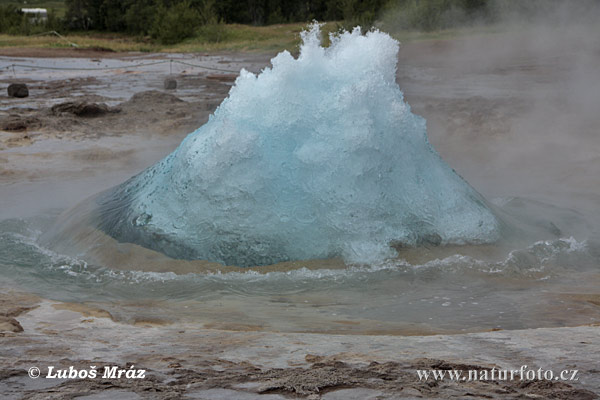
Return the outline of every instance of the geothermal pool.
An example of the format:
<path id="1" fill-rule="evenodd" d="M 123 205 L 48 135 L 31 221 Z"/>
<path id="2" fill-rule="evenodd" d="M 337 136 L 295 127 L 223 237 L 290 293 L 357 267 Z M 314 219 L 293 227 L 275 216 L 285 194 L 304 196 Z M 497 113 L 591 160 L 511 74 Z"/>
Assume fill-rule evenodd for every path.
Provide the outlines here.
<path id="1" fill-rule="evenodd" d="M 4 220 L 0 225 L 2 232 L 2 277 L 45 297 L 61 301 L 88 302 L 103 306 L 117 318 L 132 322 L 139 320 L 171 321 L 181 319 L 201 320 L 211 327 L 230 329 L 262 329 L 279 331 L 334 332 L 392 334 L 413 334 L 474 331 L 492 329 L 511 329 L 593 323 L 599 319 L 598 310 L 589 301 L 594 301 L 599 281 L 597 266 L 599 246 L 593 242 L 564 238 L 536 242 L 525 248 L 512 250 L 502 258 L 499 248 L 418 249 L 380 265 L 346 266 L 339 260 L 300 262 L 269 267 L 269 271 L 192 272 L 164 259 L 162 267 L 176 272 L 129 271 L 92 264 L 81 259 L 58 254 L 35 243 L 41 229 L 50 222 L 45 220 Z M 139 269 L 144 269 L 144 256 L 138 256 Z M 120 261 L 126 264 L 129 253 Z"/>
<path id="2" fill-rule="evenodd" d="M 519 142 L 491 137 L 466 137 L 446 129 L 448 137 L 442 141 L 439 129 L 428 135 L 421 111 L 437 116 L 446 112 L 443 96 L 465 99 L 486 93 L 501 106 L 482 111 L 485 120 L 503 126 L 494 113 L 520 94 L 521 85 L 511 88 L 494 80 L 508 72 L 493 69 L 466 92 L 457 78 L 452 88 L 436 82 L 435 62 L 417 68 L 397 60 L 398 44 L 383 33 L 346 33 L 327 49 L 320 47 L 317 28 L 312 28 L 298 57 L 282 53 L 261 74 L 242 73 L 229 95 L 205 125 L 184 139 L 174 152 L 143 171 L 131 167 L 133 179 L 124 174 L 101 192 L 66 210 L 48 210 L 26 218 L 6 218 L 0 222 L 0 276 L 5 282 L 54 300 L 100 304 L 118 320 L 170 322 L 193 319 L 211 328 L 272 331 L 391 334 L 419 334 L 591 324 L 600 321 L 600 239 L 598 235 L 597 193 L 588 186 L 591 174 L 578 172 L 588 159 L 573 158 L 573 165 L 549 161 L 534 154 L 528 158 L 546 166 L 549 176 L 570 176 L 565 193 L 547 193 L 549 179 L 519 171 L 526 184 L 505 183 L 522 165 L 506 162 Z M 415 96 L 433 96 L 439 108 L 413 110 L 404 100 L 403 83 Z M 472 176 L 471 185 L 452 169 L 456 163 Z M 508 81 L 531 79 L 517 69 Z M 489 99 L 470 104 L 476 110 Z M 552 150 L 560 141 L 545 142 Z M 551 79 L 534 82 L 544 87 Z M 597 144 L 587 142 L 591 154 Z M 434 149 L 439 142 L 442 158 Z M 3 196 L 12 187 L 3 185 Z"/>
<path id="3" fill-rule="evenodd" d="M 376 31 L 361 35 L 360 28 L 333 37 L 331 47 L 321 48 L 319 26 L 303 33 L 303 44 L 296 60 L 286 51 L 271 60 L 273 67 L 256 75 L 243 70 L 229 94 L 206 124 L 186 137 L 175 151 L 145 171 L 67 213 L 46 236 L 50 246 L 80 253 L 96 245 L 78 232 L 91 226 L 122 243 L 133 243 L 177 259 L 200 260 L 242 267 L 272 265 L 280 262 L 341 257 L 347 263 L 379 263 L 396 255 L 393 246 L 406 246 L 492 243 L 511 233 L 494 214 L 484 199 L 445 163 L 428 143 L 424 119 L 412 113 L 395 81 L 395 76 L 399 43 L 386 34 Z"/>

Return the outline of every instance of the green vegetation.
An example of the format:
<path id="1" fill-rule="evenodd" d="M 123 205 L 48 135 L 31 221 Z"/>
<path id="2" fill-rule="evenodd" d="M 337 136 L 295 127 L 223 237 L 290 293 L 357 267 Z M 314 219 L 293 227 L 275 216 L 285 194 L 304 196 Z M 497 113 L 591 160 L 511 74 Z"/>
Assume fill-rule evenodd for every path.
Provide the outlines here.
<path id="1" fill-rule="evenodd" d="M 192 37 L 186 39 L 176 44 L 165 45 L 147 38 L 133 36 L 126 34 L 118 34 L 92 31 L 71 33 L 65 34 L 64 41 L 52 35 L 40 36 L 31 36 L 0 34 L 0 47 L 71 48 L 70 42 L 77 44 L 81 48 L 100 48 L 118 51 L 167 52 L 241 51 L 280 51 L 284 49 L 296 50 L 300 42 L 299 33 L 306 28 L 306 23 L 295 23 L 264 26 L 254 26 L 238 24 L 220 24 L 218 28 L 225 32 L 223 40 L 215 41 L 210 39 L 215 32 L 207 32 L 201 29 Z M 332 31 L 338 28 L 338 23 L 329 23 L 324 26 L 324 31 Z"/>
<path id="2" fill-rule="evenodd" d="M 175 53 L 190 52 L 241 51 L 261 51 L 278 52 L 286 49 L 294 53 L 297 52 L 300 41 L 299 33 L 307 27 L 306 23 L 294 23 L 263 26 L 256 26 L 237 24 L 223 24 L 218 26 L 226 33 L 223 40 L 216 42 L 208 40 L 201 29 L 197 34 L 176 44 L 164 45 L 155 41 L 130 35 L 90 31 L 86 32 L 67 33 L 63 40 L 51 35 L 39 36 L 31 36 L 0 34 L 0 47 L 39 48 L 69 48 L 71 43 L 77 44 L 80 48 L 103 49 L 121 52 L 125 51 L 146 52 L 171 52 Z M 443 39 L 467 35 L 496 33 L 496 27 L 478 27 L 443 30 L 430 32 L 402 31 L 392 34 L 403 43 L 422 40 Z M 324 32 L 337 31 L 341 24 L 336 22 L 328 23 L 322 28 Z"/>
<path id="3" fill-rule="evenodd" d="M 23 8 L 45 8 L 49 11 L 53 11 L 57 17 L 61 18 L 65 16 L 66 10 L 66 5 L 64 0 L 0 0 L 0 7 L 7 6 L 11 5 L 18 9 Z"/>
<path id="4" fill-rule="evenodd" d="M 314 20 L 325 21 L 339 21 L 327 23 L 326 30 L 333 31 L 359 25 L 366 29 L 376 27 L 391 33 L 396 37 L 409 39 L 452 35 L 471 29 L 489 30 L 496 23 L 516 20 L 528 23 L 538 18 L 559 19 L 569 13 L 590 18 L 598 14 L 600 0 L 583 0 L 568 3 L 560 0 L 298 0 L 55 0 L 48 1 L 38 0 L 0 0 L 0 33 L 11 35 L 35 35 L 50 31 L 58 31 L 77 44 L 87 43 L 119 50 L 175 50 L 193 51 L 208 50 L 273 49 L 289 48 L 298 42 L 297 34 L 307 22 Z M 13 38 L 1 35 L 0 45 L 16 45 L 13 43 L 48 45 L 52 40 L 55 46 L 69 45 L 56 39 L 40 38 Z M 48 20 L 35 20 L 19 11 L 23 6 L 48 8 Z"/>
<path id="5" fill-rule="evenodd" d="M 64 25 L 64 19 L 60 16 L 65 14 L 66 9 L 63 1 L 51 1 L 47 2 L 41 1 L 35 1 L 25 2 L 0 0 L 0 32 L 5 33 L 21 35 L 28 35 L 40 33 L 44 31 L 62 29 Z M 48 15 L 46 21 L 35 21 L 21 12 L 21 8 L 36 8 L 39 7 L 48 9 Z"/>

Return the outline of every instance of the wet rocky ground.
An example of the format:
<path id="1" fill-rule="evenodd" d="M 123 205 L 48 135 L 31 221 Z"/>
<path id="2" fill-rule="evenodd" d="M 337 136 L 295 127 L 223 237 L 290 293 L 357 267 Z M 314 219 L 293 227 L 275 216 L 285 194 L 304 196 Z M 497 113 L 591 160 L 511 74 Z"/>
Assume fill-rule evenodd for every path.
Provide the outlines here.
<path id="1" fill-rule="evenodd" d="M 172 151 L 186 135 L 204 123 L 229 91 L 239 70 L 243 67 L 256 73 L 266 66 L 272 55 L 258 54 L 218 55 L 161 55 L 125 54 L 117 57 L 111 52 L 108 59 L 103 52 L 92 52 L 85 58 L 80 58 L 80 52 L 60 52 L 61 57 L 36 57 L 40 52 L 32 49 L 30 57 L 8 55 L 15 52 L 0 50 L 0 67 L 14 63 L 44 68 L 68 68 L 64 70 L 44 69 L 0 68 L 0 84 L 4 91 L 0 96 L 0 185 L 11 189 L 3 191 L 8 204 L 1 213 L 3 217 L 21 217 L 49 207 L 65 208 L 73 205 L 91 192 L 107 188 L 138 172 Z M 26 83 L 29 89 L 29 96 L 25 98 L 8 97 L 5 87 L 14 82 Z M 48 194 L 46 201 L 28 200 L 33 192 L 45 191 L 45 187 L 61 187 Z M 166 79 L 175 79 L 178 88 L 172 90 L 164 89 Z M 202 66 L 208 69 L 171 63 L 171 59 Z M 106 70 L 84 70 L 88 68 L 110 68 Z"/>
<path id="2" fill-rule="evenodd" d="M 600 326 L 506 331 L 461 335 L 414 336 L 410 337 L 390 336 L 334 335 L 210 330 L 191 323 L 165 324 L 151 320 L 130 324 L 114 322 L 108 312 L 91 305 L 60 303 L 45 301 L 26 294 L 5 290 L 0 301 L 0 312 L 24 329 L 5 330 L 1 333 L 2 349 L 0 356 L 0 391 L 6 399 L 272 399 L 298 398 L 319 399 L 385 399 L 408 398 L 461 399 L 470 398 L 507 399 L 594 399 L 600 387 L 600 374 L 597 363 L 600 352 Z M 417 370 L 431 369 L 465 371 L 480 371 L 496 369 L 518 369 L 524 365 L 529 369 L 578 370 L 578 381 L 530 380 L 449 381 L 419 380 Z M 59 369 L 91 370 L 92 365 L 98 372 L 97 378 L 46 378 L 50 366 Z M 144 379 L 102 378 L 104 367 L 116 367 L 120 369 L 145 369 Z M 36 379 L 28 377 L 28 369 L 38 367 L 42 375 Z M 9 297 L 21 305 L 16 309 Z"/>

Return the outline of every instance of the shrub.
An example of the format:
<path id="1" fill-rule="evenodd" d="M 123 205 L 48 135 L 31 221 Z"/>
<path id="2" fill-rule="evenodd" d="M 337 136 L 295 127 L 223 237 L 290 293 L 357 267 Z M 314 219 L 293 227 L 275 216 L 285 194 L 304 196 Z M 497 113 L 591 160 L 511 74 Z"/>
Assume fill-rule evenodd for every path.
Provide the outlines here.
<path id="1" fill-rule="evenodd" d="M 48 11 L 47 19 L 42 21 L 37 21 L 22 13 L 19 9 L 12 5 L 8 5 L 4 6 L 0 5 L 0 32 L 16 35 L 25 35 L 36 34 L 48 31 L 53 31 L 62 30 L 63 26 L 63 20 L 57 17 L 55 12 L 52 10 Z"/>
<path id="2" fill-rule="evenodd" d="M 201 23 L 201 18 L 199 13 L 196 9 L 192 8 L 189 1 L 184 1 L 174 5 L 167 9 L 162 5 L 158 7 L 152 29 L 152 36 L 159 40 L 162 44 L 174 44 L 179 42 L 186 38 L 190 37 L 195 33 L 196 29 Z"/>
<path id="3" fill-rule="evenodd" d="M 199 38 L 203 40 L 202 41 L 210 43 L 216 43 L 221 42 L 226 40 L 228 36 L 228 31 L 224 24 L 218 23 L 204 25 L 198 29 L 198 34 Z"/>

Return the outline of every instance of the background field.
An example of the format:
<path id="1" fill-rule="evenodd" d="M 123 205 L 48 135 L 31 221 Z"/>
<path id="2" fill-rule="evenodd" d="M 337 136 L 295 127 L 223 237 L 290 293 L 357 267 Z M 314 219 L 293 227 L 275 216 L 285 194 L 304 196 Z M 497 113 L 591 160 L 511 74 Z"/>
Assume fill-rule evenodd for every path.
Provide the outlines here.
<path id="1" fill-rule="evenodd" d="M 427 39 L 438 39 L 528 29 L 541 24 L 557 27 L 578 23 L 595 23 L 594 18 L 600 10 L 600 0 L 583 0 L 576 2 L 563 2 L 556 0 L 532 0 L 527 2 L 515 0 L 264 0 L 235 1 L 231 0 L 74 0 L 30 1 L 0 0 L 0 47 L 92 47 L 116 51 L 169 52 L 226 51 L 278 51 L 284 49 L 295 51 L 299 42 L 299 32 L 314 20 L 327 21 L 322 30 L 328 32 L 348 30 L 360 24 L 364 31 L 375 28 L 386 32 L 403 42 Z M 20 15 L 18 10 L 23 7 L 41 7 L 49 10 L 48 21 L 33 23 L 28 16 Z"/>

